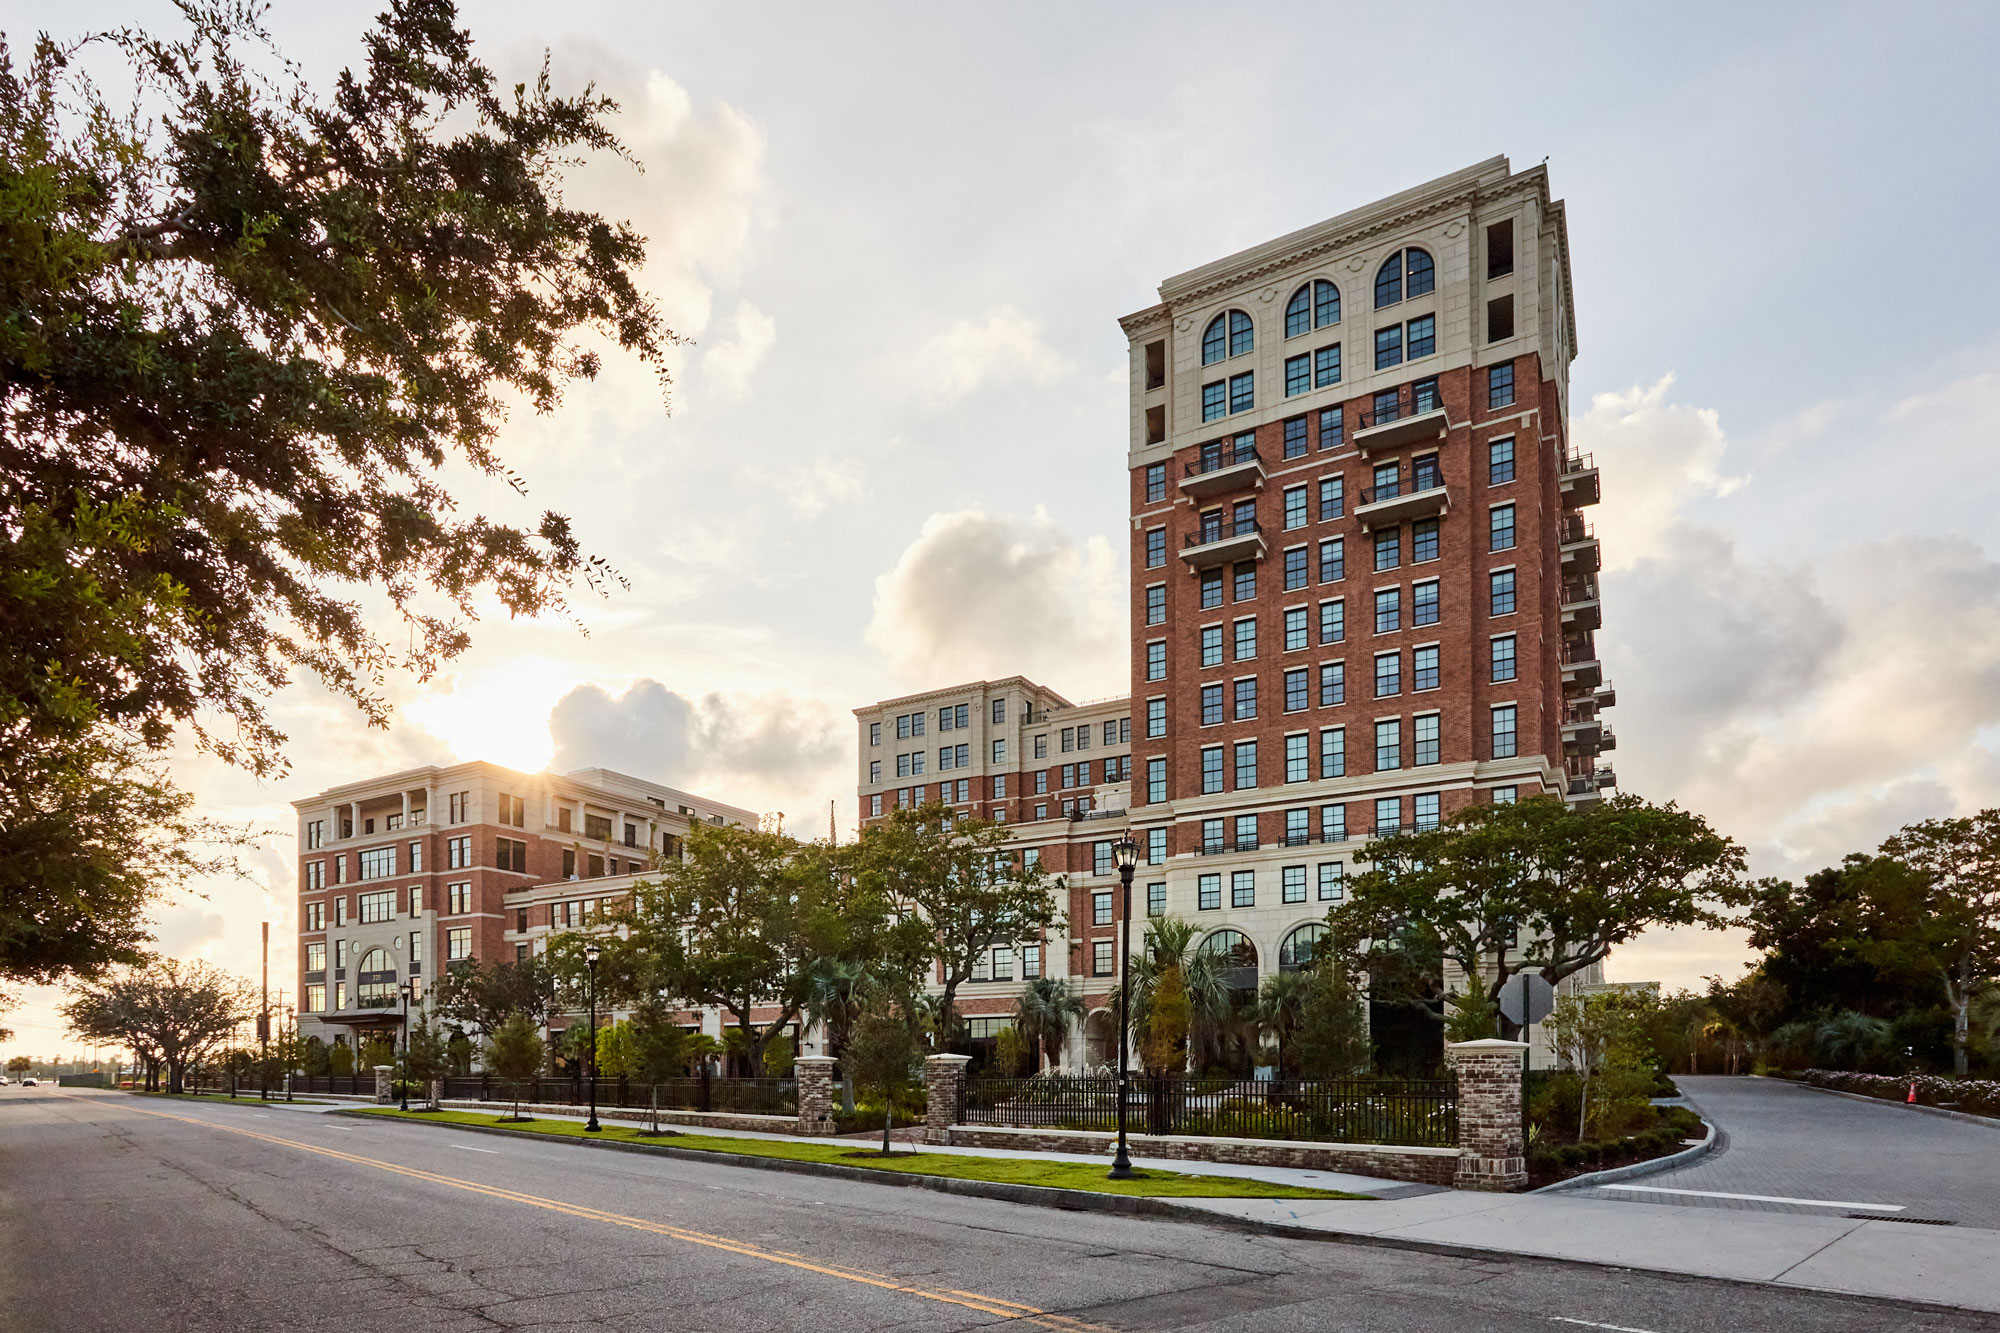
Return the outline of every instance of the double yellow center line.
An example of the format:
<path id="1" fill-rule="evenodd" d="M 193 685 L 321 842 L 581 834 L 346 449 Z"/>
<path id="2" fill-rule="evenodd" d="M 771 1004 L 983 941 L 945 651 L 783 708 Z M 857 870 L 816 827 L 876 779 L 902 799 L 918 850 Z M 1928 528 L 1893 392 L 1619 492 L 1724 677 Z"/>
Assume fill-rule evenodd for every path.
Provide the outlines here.
<path id="1" fill-rule="evenodd" d="M 811 1260 L 794 1253 L 773 1250 L 725 1237 L 465 1180 L 235 1126 L 123 1104 L 117 1109 L 228 1133 L 507 1202 L 532 1207 L 588 1221 L 617 1226 L 870 1287 L 892 1291 L 1069 1333 L 1111 1333 L 1102 1327 L 996 1297 L 948 1288 L 931 1289 L 907 1283 L 888 1275 Z"/>

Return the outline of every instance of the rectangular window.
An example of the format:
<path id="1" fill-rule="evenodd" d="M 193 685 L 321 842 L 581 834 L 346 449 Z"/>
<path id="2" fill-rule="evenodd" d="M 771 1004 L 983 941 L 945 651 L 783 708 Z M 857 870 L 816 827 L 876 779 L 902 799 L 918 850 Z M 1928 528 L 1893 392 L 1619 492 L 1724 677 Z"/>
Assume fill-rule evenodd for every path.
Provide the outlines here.
<path id="1" fill-rule="evenodd" d="M 308 974 L 324 973 L 326 969 L 326 945 L 323 941 L 309 943 L 305 946 L 304 971 Z"/>
<path id="2" fill-rule="evenodd" d="M 1509 275 L 1514 271 L 1514 219 L 1506 218 L 1488 225 L 1485 230 L 1487 270 L 1487 278 L 1491 280 Z"/>
<path id="3" fill-rule="evenodd" d="M 1003 738 L 992 740 L 991 745 L 991 762 L 995 764 L 1005 763 L 1006 759 L 1006 742 Z"/>
<path id="4" fill-rule="evenodd" d="M 1496 759 L 1514 757 L 1517 752 L 1517 736 L 1516 732 L 1517 710 L 1515 706 L 1509 705 L 1492 708 L 1492 757 Z"/>
<path id="5" fill-rule="evenodd" d="M 1146 713 L 1145 734 L 1146 738 L 1158 738 L 1166 735 L 1167 719 L 1167 706 L 1165 698 L 1146 700 Z"/>
<path id="6" fill-rule="evenodd" d="M 1257 713 L 1257 680 L 1253 677 L 1238 680 L 1234 682 L 1234 719 L 1240 721 L 1256 719 Z"/>
<path id="7" fill-rule="evenodd" d="M 1234 625 L 1234 656 L 1237 661 L 1250 660 L 1256 658 L 1256 623 L 1253 617 L 1236 621 Z"/>
<path id="8" fill-rule="evenodd" d="M 1007 700 L 1002 698 L 991 701 L 991 722 L 996 725 L 1005 724 L 1007 716 Z"/>
<path id="9" fill-rule="evenodd" d="M 335 1011 L 345 1010 L 347 1006 L 348 983 L 343 980 L 335 982 Z"/>
<path id="10" fill-rule="evenodd" d="M 1401 768 L 1401 740 L 1400 719 L 1386 719 L 1375 722 L 1375 770 L 1379 772 L 1395 770 Z"/>
<path id="11" fill-rule="evenodd" d="M 1206 726 L 1218 725 L 1225 721 L 1224 710 L 1224 690 L 1220 682 L 1201 686 L 1201 725 Z"/>
<path id="12" fill-rule="evenodd" d="M 1048 755 L 1048 738 L 1046 733 L 1033 738 L 1033 753 L 1035 760 L 1046 759 Z"/>
<path id="13" fill-rule="evenodd" d="M 1321 478 L 1319 485 L 1319 520 L 1323 522 L 1339 519 L 1344 513 L 1344 478 L 1340 476 Z"/>
<path id="14" fill-rule="evenodd" d="M 1345 841 L 1347 837 L 1346 805 L 1338 803 L 1321 806 L 1321 838 L 1323 842 L 1334 843 Z"/>
<path id="15" fill-rule="evenodd" d="M 1166 891 L 1167 887 L 1165 882 L 1149 882 L 1146 886 L 1146 915 L 1150 918 L 1163 917 L 1166 913 Z"/>
<path id="16" fill-rule="evenodd" d="M 1224 751 L 1222 746 L 1211 746 L 1202 748 L 1202 783 L 1201 790 L 1203 794 L 1215 794 L 1224 791 Z"/>
<path id="17" fill-rule="evenodd" d="M 1401 629 L 1401 589 L 1392 587 L 1377 590 L 1374 595 L 1374 629 L 1377 634 L 1393 632 Z"/>
<path id="18" fill-rule="evenodd" d="M 1319 416 L 1319 448 L 1323 451 L 1337 449 L 1344 443 L 1344 418 L 1340 407 L 1324 409 Z"/>
<path id="19" fill-rule="evenodd" d="M 324 837 L 324 821 L 309 821 L 306 826 L 306 850 L 319 849 L 323 845 Z"/>
<path id="20" fill-rule="evenodd" d="M 1510 363 L 1488 368 L 1488 387 L 1489 409 L 1497 409 L 1512 405 L 1515 401 L 1514 366 Z M 1505 298 L 1508 306 L 1506 323 L 1508 332 L 1502 336 L 1511 336 L 1512 315 L 1510 298 Z"/>
<path id="21" fill-rule="evenodd" d="M 1427 315 L 1409 321 L 1407 339 L 1407 358 L 1413 360 L 1432 355 L 1435 351 L 1435 317 Z"/>
<path id="22" fill-rule="evenodd" d="M 1283 456 L 1287 461 L 1303 457 L 1309 452 L 1308 429 L 1307 418 L 1302 416 L 1289 419 L 1283 423 Z"/>
<path id="23" fill-rule="evenodd" d="M 1231 377 L 1229 381 L 1229 412 L 1233 414 L 1251 410 L 1254 406 L 1254 373 L 1246 372 Z"/>
<path id="24" fill-rule="evenodd" d="M 1213 609 L 1223 606 L 1223 574 L 1218 568 L 1202 571 L 1199 577 L 1199 604 L 1202 609 Z"/>
<path id="25" fill-rule="evenodd" d="M 1319 707 L 1336 706 L 1345 702 L 1345 683 L 1344 660 L 1322 664 L 1320 668 L 1320 690 Z"/>
<path id="26" fill-rule="evenodd" d="M 325 929 L 325 904 L 321 902 L 314 902 L 305 905 L 305 930 L 316 931 Z"/>
<path id="27" fill-rule="evenodd" d="M 1435 519 L 1423 519 L 1412 523 L 1412 563 L 1421 563 L 1439 559 L 1439 521 Z"/>
<path id="28" fill-rule="evenodd" d="M 1166 679 L 1166 644 L 1162 641 L 1153 641 L 1146 645 L 1147 680 L 1157 681 Z"/>
<path id="29" fill-rule="evenodd" d="M 1497 616 L 1512 614 L 1515 610 L 1515 572 L 1511 569 L 1493 571 L 1490 576 L 1490 615 Z"/>
<path id="30" fill-rule="evenodd" d="M 1234 850 L 1241 851 L 1255 850 L 1259 847 L 1258 820 L 1255 814 L 1237 816 L 1234 821 L 1235 829 Z"/>
<path id="31" fill-rule="evenodd" d="M 411 917 L 419 917 L 423 914 L 424 890 L 422 886 L 411 886 L 408 891 L 408 910 Z"/>
<path id="32" fill-rule="evenodd" d="M 937 771 L 941 772 L 950 771 L 954 766 L 954 747 L 948 745 L 939 748 L 938 753 Z"/>
<path id="33" fill-rule="evenodd" d="M 1507 504 L 1493 507 L 1490 511 L 1489 526 L 1489 549 L 1496 552 L 1513 548 L 1516 543 L 1515 520 L 1515 505 Z"/>
<path id="34" fill-rule="evenodd" d="M 1375 655 L 1375 697 L 1380 698 L 1397 696 L 1401 693 L 1401 659 L 1399 653 L 1392 652 Z"/>
<path id="35" fill-rule="evenodd" d="M 447 885 L 447 914 L 457 915 L 469 913 L 471 909 L 471 885 L 468 881 Z"/>
<path id="36" fill-rule="evenodd" d="M 1315 350 L 1314 356 L 1314 377 L 1315 387 L 1323 388 L 1338 384 L 1341 378 L 1341 349 L 1339 343 Z"/>
<path id="37" fill-rule="evenodd" d="M 1002 773 L 994 775 L 991 781 L 991 795 L 993 799 L 1004 799 L 1007 795 L 1007 775 Z M 996 742 L 996 744 L 1004 744 L 1004 742 Z"/>
<path id="38" fill-rule="evenodd" d="M 1110 940 L 1098 940 L 1093 942 L 1093 974 L 1097 976 L 1109 976 L 1114 974 L 1114 942 Z"/>
<path id="39" fill-rule="evenodd" d="M 911 776 L 922 775 L 925 771 L 926 752 L 922 751 L 916 751 L 911 754 Z"/>
<path id="40" fill-rule="evenodd" d="M 306 887 L 307 891 L 319 891 L 325 888 L 325 863 L 320 861 L 307 863 Z"/>
<path id="41" fill-rule="evenodd" d="M 1236 742 L 1234 759 L 1235 790 L 1253 790 L 1257 785 L 1257 742 L 1253 740 Z"/>
<path id="42" fill-rule="evenodd" d="M 361 851 L 358 856 L 358 876 L 363 881 L 395 875 L 395 848 L 379 848 Z"/>
<path id="43" fill-rule="evenodd" d="M 1306 649 L 1309 645 L 1308 609 L 1303 606 L 1284 609 L 1284 646 L 1286 652 Z"/>
<path id="44" fill-rule="evenodd" d="M 1414 827 L 1419 830 L 1435 829 L 1439 825 L 1440 815 L 1440 796 L 1436 793 L 1426 793 L 1413 796 L 1413 807 Z"/>
<path id="45" fill-rule="evenodd" d="M 1399 323 L 1376 331 L 1375 340 L 1375 369 L 1382 370 L 1401 364 L 1403 357 L 1403 329 Z"/>
<path id="46" fill-rule="evenodd" d="M 359 922 L 363 924 L 374 924 L 392 920 L 395 915 L 396 893 L 391 890 L 358 895 Z"/>
<path id="47" fill-rule="evenodd" d="M 1160 568 L 1166 564 L 1166 534 L 1164 528 L 1156 528 L 1147 530 L 1145 564 L 1147 568 Z"/>
<path id="48" fill-rule="evenodd" d="M 1422 626 L 1437 624 L 1440 616 L 1439 582 L 1434 580 L 1416 582 L 1412 586 L 1412 626 Z"/>
<path id="49" fill-rule="evenodd" d="M 1327 778 L 1345 776 L 1344 727 L 1322 729 L 1320 733 L 1320 778 Z"/>
<path id="50" fill-rule="evenodd" d="M 1167 801 L 1166 760 L 1161 756 L 1148 759 L 1148 802 L 1156 804 Z"/>
<path id="51" fill-rule="evenodd" d="M 1075 772 L 1075 764 L 1063 764 L 1060 769 L 1059 786 L 1065 790 L 1076 785 Z"/>
<path id="52" fill-rule="evenodd" d="M 1160 503 L 1166 499 L 1166 469 L 1164 464 L 1152 464 L 1147 467 L 1145 473 L 1145 497 L 1147 503 Z"/>
<path id="53" fill-rule="evenodd" d="M 1336 599 L 1320 603 L 1320 643 L 1325 644 L 1337 643 L 1344 640 L 1344 599 Z"/>
<path id="54" fill-rule="evenodd" d="M 1375 803 L 1375 818 L 1374 831 L 1378 836 L 1401 831 L 1401 801 L 1399 797 L 1378 798 Z"/>
<path id="55" fill-rule="evenodd" d="M 1147 831 L 1147 847 L 1146 860 L 1148 865 L 1163 865 L 1167 859 L 1167 830 L 1163 828 L 1156 828 Z"/>
<path id="56" fill-rule="evenodd" d="M 1443 485 L 1439 456 L 1435 453 L 1412 458 L 1412 481 L 1411 490 L 1413 494 L 1437 488 Z"/>
<path id="57" fill-rule="evenodd" d="M 1320 542 L 1320 563 L 1319 578 L 1322 583 L 1332 583 L 1344 579 L 1344 538 L 1334 538 Z"/>
<path id="58" fill-rule="evenodd" d="M 1201 656 L 1200 661 L 1203 669 L 1221 665 L 1224 660 L 1224 631 L 1221 625 L 1202 626 L 1200 633 Z"/>
<path id="59" fill-rule="evenodd" d="M 1304 903 L 1307 897 L 1306 882 L 1306 867 L 1301 865 L 1283 867 L 1281 871 L 1281 901 L 1286 904 Z"/>
<path id="60" fill-rule="evenodd" d="M 880 817 L 883 813 L 883 797 L 879 793 L 870 795 L 870 817 Z"/>
<path id="61" fill-rule="evenodd" d="M 471 936 L 473 931 L 468 927 L 455 927 L 447 930 L 447 961 L 463 961 L 472 958 Z"/>
<path id="62" fill-rule="evenodd" d="M 1310 736 L 1306 733 L 1297 733 L 1285 736 L 1285 782 L 1291 783 L 1308 781 L 1310 777 Z"/>
<path id="63" fill-rule="evenodd" d="M 1284 693 L 1284 708 L 1286 712 L 1302 711 L 1310 707 L 1310 697 L 1309 674 L 1306 668 L 1298 668 L 1285 671 L 1283 679 Z"/>
<path id="64" fill-rule="evenodd" d="M 326 986 L 322 984 L 309 984 L 304 987 L 305 997 L 304 1012 L 313 1013 L 326 1012 Z"/>
<path id="65" fill-rule="evenodd" d="M 1235 565 L 1233 572 L 1233 599 L 1238 602 L 1254 599 L 1256 595 L 1256 565 L 1254 561 L 1244 561 Z"/>
<path id="66" fill-rule="evenodd" d="M 1092 895 L 1093 924 L 1097 926 L 1106 926 L 1113 923 L 1112 893 L 1108 892 L 1100 892 Z"/>
<path id="67" fill-rule="evenodd" d="M 1310 843 L 1309 810 L 1302 808 L 1285 811 L 1285 846 L 1300 846 Z"/>
<path id="68" fill-rule="evenodd" d="M 1232 873 L 1231 882 L 1231 904 L 1233 908 L 1247 908 L 1255 906 L 1255 870 L 1239 870 Z"/>
<path id="69" fill-rule="evenodd" d="M 346 882 L 346 873 L 347 858 L 345 854 L 340 854 L 333 859 L 334 877 L 334 883 L 339 884 Z"/>
<path id="70" fill-rule="evenodd" d="M 1295 591 L 1307 587 L 1309 582 L 1309 548 L 1301 546 L 1284 551 L 1283 587 L 1285 591 Z"/>
<path id="71" fill-rule="evenodd" d="M 1284 359 L 1285 393 L 1287 397 L 1306 392 L 1311 388 L 1311 359 L 1309 354 L 1301 354 Z"/>
<path id="72" fill-rule="evenodd" d="M 448 821 L 452 824 L 464 823 L 469 816 L 469 792 L 459 792 L 448 795 Z"/>
<path id="73" fill-rule="evenodd" d="M 1427 645 L 1413 649 L 1412 655 L 1412 691 L 1434 690 L 1440 686 L 1440 648 L 1436 645 Z"/>
<path id="74" fill-rule="evenodd" d="M 1492 803 L 1496 805 L 1511 805 L 1516 803 L 1518 798 L 1518 787 L 1511 785 L 1492 788 L 1491 796 Z"/>
<path id="75" fill-rule="evenodd" d="M 1150 585 L 1145 590 L 1145 624 L 1150 625 L 1164 624 L 1166 617 L 1166 589 L 1164 585 Z"/>
<path id="76" fill-rule="evenodd" d="M 1440 763 L 1440 714 L 1422 714 L 1413 719 L 1414 766 L 1434 765 Z"/>
<path id="77" fill-rule="evenodd" d="M 1401 536 L 1399 528 L 1376 531 L 1373 535 L 1374 571 L 1381 572 L 1395 569 L 1401 566 Z"/>
<path id="78" fill-rule="evenodd" d="M 1515 474 L 1514 438 L 1508 437 L 1490 441 L 1488 446 L 1489 458 L 1489 484 L 1498 485 L 1513 481 Z"/>
<path id="79" fill-rule="evenodd" d="M 1219 818 L 1212 818 L 1201 821 L 1201 851 L 1205 854 L 1212 854 L 1224 851 L 1223 820 Z"/>
<path id="80" fill-rule="evenodd" d="M 1318 864 L 1318 900 L 1324 902 L 1339 901 L 1343 896 L 1344 891 L 1342 869 L 1342 863 L 1336 862 Z"/>
<path id="81" fill-rule="evenodd" d="M 1306 526 L 1309 520 L 1308 515 L 1307 487 L 1302 485 L 1284 488 L 1283 497 L 1283 524 L 1285 531 L 1294 530 Z"/>
<path id="82" fill-rule="evenodd" d="M 1219 873 L 1209 873 L 1198 876 L 1198 910 L 1219 910 L 1221 903 L 1221 877 Z"/>
<path id="83" fill-rule="evenodd" d="M 470 836 L 458 836 L 447 840 L 448 868 L 452 869 L 469 868 L 472 862 L 471 841 Z"/>
<path id="84" fill-rule="evenodd" d="M 1515 680 L 1516 674 L 1515 636 L 1508 635 L 1495 637 L 1491 641 L 1491 680 L 1496 683 Z"/>
<path id="85" fill-rule="evenodd" d="M 1205 422 L 1220 420 L 1227 414 L 1227 384 L 1223 381 L 1216 381 L 1202 385 L 1201 391 L 1201 419 Z"/>

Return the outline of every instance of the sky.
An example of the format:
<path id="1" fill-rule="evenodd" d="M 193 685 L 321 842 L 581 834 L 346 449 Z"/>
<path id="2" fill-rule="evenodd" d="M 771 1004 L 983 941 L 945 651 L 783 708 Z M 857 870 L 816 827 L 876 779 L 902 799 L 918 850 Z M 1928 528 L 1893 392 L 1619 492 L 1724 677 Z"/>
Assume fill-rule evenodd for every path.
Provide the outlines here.
<path id="1" fill-rule="evenodd" d="M 575 621 L 512 622 L 489 606 L 468 652 L 430 682 L 393 681 L 394 725 L 383 733 L 307 679 L 281 693 L 274 712 L 291 737 L 289 775 L 262 783 L 189 753 L 175 763 L 208 814 L 271 829 L 240 879 L 162 907 L 158 947 L 256 976 L 258 922 L 273 921 L 273 986 L 292 976 L 293 801 L 336 782 L 417 764 L 481 758 L 527 768 L 608 765 L 786 816 L 793 832 L 854 824 L 854 706 L 910 689 L 1021 671 L 1078 700 L 1125 690 L 1126 346 L 1115 319 L 1152 303 L 1163 278 L 1493 155 L 1547 165 L 1568 213 L 1580 350 L 1571 370 L 1573 442 L 1601 466 L 1606 624 L 1597 641 L 1618 690 L 1616 767 L 1624 790 L 1694 808 L 1749 848 L 1755 874 L 1801 876 L 1916 819 L 2000 804 L 2000 533 L 1992 452 L 2000 425 L 2000 271 L 1990 251 L 2000 178 L 2000 13 L 1989 6 L 1457 4 L 1217 6 L 523 3 L 465 3 L 480 54 L 510 81 L 530 77 L 546 51 L 558 89 L 593 82 L 621 103 L 618 129 L 645 170 L 593 159 L 569 177 L 570 198 L 628 220 L 651 241 L 644 282 L 679 335 L 670 405 L 641 366 L 615 358 L 550 416 L 516 413 L 500 440 L 529 497 L 474 487 L 468 503 L 514 521 L 561 509 L 630 586 L 574 600 Z M 355 60 L 374 4 L 282 2 L 268 16 L 277 43 L 320 87 Z M 1730 931 L 1645 936 L 1612 956 L 1610 976 L 1687 985 L 1740 971 L 1749 953 Z M 33 990 L 9 1017 L 13 1054 L 67 1050 L 52 991 Z M 164 0 L 92 0 L 88 22 L 174 30 Z M 17 47 L 52 17 L 48 7 L 4 0 L 0 26 Z"/>

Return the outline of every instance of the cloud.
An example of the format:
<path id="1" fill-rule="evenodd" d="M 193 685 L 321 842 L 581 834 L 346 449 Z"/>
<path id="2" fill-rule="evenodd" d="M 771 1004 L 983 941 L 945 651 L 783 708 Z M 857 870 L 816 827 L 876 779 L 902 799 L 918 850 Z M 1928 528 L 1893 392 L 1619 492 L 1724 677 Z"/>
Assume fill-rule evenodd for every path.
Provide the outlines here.
<path id="1" fill-rule="evenodd" d="M 740 401 L 748 396 L 751 377 L 775 341 L 775 321 L 747 301 L 739 301 L 721 338 L 711 343 L 703 354 L 701 364 L 709 385 L 723 401 Z"/>
<path id="2" fill-rule="evenodd" d="M 1070 372 L 1072 363 L 1041 339 L 1038 325 L 1008 304 L 989 311 L 982 321 L 957 320 L 900 361 L 895 374 L 909 385 L 917 397 L 931 406 L 946 406 L 985 388 L 1025 383 L 1045 384 Z"/>
<path id="3" fill-rule="evenodd" d="M 861 501 L 865 493 L 865 468 L 859 460 L 845 457 L 831 458 L 821 457 L 798 465 L 775 468 L 756 466 L 743 468 L 742 475 L 745 481 L 776 494 L 800 517 L 811 517 L 835 506 L 849 506 Z"/>
<path id="4" fill-rule="evenodd" d="M 892 569 L 876 579 L 873 615 L 866 636 L 905 680 L 925 685 L 1024 673 L 1070 696 L 1123 691 L 1129 687 L 1128 614 L 1125 607 L 1124 571 L 1108 540 L 1094 536 L 1080 543 L 1056 527 L 1043 510 L 1025 518 L 970 509 L 932 516 Z"/>
<path id="5" fill-rule="evenodd" d="M 550 711 L 548 725 L 555 752 L 549 768 L 558 773 L 599 766 L 698 792 L 710 798 L 753 809 L 811 810 L 853 783 L 843 729 L 846 717 L 823 702 L 772 692 L 746 696 L 709 695 L 692 700 L 651 679 L 640 679 L 615 696 L 597 684 L 579 685 L 561 697 Z"/>
<path id="6" fill-rule="evenodd" d="M 1727 444 L 1716 411 L 1670 402 L 1667 395 L 1675 380 L 1669 373 L 1648 386 L 1595 395 L 1588 411 L 1574 421 L 1571 435 L 1578 450 L 1594 454 L 1601 465 L 1615 466 L 1616 487 L 1607 486 L 1600 511 L 1606 566 L 1615 569 L 1659 553 L 1682 508 L 1697 499 L 1728 496 L 1748 480 L 1724 475 L 1720 467 Z"/>

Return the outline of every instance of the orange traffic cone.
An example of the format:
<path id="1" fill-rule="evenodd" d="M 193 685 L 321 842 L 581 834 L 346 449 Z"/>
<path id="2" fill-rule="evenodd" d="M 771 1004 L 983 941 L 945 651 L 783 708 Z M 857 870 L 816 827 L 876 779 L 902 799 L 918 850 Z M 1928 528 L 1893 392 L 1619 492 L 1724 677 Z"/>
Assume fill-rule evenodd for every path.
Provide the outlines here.
<path id="1" fill-rule="evenodd" d="M 1915 1082 L 1913 1080 L 1909 1086 L 1909 1091 L 1906 1100 L 1906 1104 L 1916 1104 L 1917 1100 L 1917 1091 Z"/>

